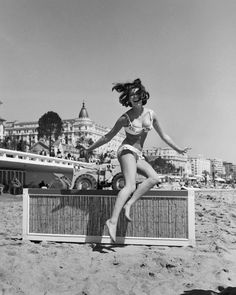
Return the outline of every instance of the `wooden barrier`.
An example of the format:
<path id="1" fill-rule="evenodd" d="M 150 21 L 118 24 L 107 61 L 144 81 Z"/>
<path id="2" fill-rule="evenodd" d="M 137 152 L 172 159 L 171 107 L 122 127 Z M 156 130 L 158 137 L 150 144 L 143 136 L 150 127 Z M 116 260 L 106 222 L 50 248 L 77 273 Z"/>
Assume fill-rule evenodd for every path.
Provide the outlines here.
<path id="1" fill-rule="evenodd" d="M 110 190 L 85 191 L 71 190 L 24 189 L 23 198 L 23 239 L 42 241 L 80 242 L 97 243 L 111 243 L 105 222 L 111 215 L 116 198 L 117 192 Z M 122 210 L 118 223 L 117 230 L 117 244 L 141 244 L 152 245 L 185 246 L 195 244 L 195 235 L 194 190 L 189 190 L 173 191 L 151 190 L 135 204 L 131 209 L 132 222 L 127 221 Z"/>

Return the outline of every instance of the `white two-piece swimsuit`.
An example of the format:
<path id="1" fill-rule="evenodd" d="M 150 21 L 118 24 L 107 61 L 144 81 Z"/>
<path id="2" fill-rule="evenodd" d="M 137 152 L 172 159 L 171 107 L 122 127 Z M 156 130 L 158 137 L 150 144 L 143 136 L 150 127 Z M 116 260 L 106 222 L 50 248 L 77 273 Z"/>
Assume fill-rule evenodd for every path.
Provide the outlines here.
<path id="1" fill-rule="evenodd" d="M 128 125 L 128 126 L 124 128 L 126 133 L 133 135 L 139 136 L 144 132 L 146 133 L 150 131 L 153 127 L 153 111 L 149 109 L 145 109 L 145 113 L 144 116 L 147 114 L 149 114 L 149 121 L 147 125 L 145 123 L 145 126 L 135 125 L 134 120 L 132 123 L 131 121 L 128 114 L 126 112 L 124 115 L 127 119 L 129 124 Z M 118 148 L 117 153 L 118 158 L 119 158 L 123 150 L 129 150 L 136 155 L 137 159 L 144 159 L 142 152 L 142 150 L 140 150 L 129 144 L 124 143 Z"/>

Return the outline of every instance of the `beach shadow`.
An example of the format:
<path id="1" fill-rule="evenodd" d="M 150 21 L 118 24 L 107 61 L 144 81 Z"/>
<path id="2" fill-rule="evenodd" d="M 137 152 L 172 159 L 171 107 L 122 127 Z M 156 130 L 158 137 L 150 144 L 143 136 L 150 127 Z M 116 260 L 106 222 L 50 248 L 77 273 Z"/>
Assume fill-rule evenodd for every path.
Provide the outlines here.
<path id="1" fill-rule="evenodd" d="M 196 289 L 192 289 L 194 290 L 184 291 L 185 292 L 179 295 L 213 295 L 220 294 L 216 292 L 211 290 L 206 290 Z"/>
<path id="2" fill-rule="evenodd" d="M 95 244 L 92 248 L 93 253 L 94 252 L 98 252 L 102 254 L 106 254 L 110 252 L 116 252 L 115 249 L 116 248 L 126 247 L 126 245 L 105 245 L 98 243 L 99 244 Z"/>
<path id="3" fill-rule="evenodd" d="M 216 292 L 211 290 L 204 290 L 196 289 L 188 291 L 183 291 L 185 292 L 180 295 L 236 295 L 236 287 L 228 287 L 226 288 L 222 287 L 218 287 L 218 288 L 220 292 Z"/>
<path id="4" fill-rule="evenodd" d="M 228 287 L 222 290 L 221 291 L 219 294 L 220 295 L 236 295 L 236 287 Z"/>

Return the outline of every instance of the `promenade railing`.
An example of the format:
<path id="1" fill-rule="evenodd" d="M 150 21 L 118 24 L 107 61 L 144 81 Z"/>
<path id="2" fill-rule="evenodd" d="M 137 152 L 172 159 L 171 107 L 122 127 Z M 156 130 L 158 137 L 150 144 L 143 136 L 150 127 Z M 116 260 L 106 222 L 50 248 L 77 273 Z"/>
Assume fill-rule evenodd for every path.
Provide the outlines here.
<path id="1" fill-rule="evenodd" d="M 19 163 L 32 164 L 48 166 L 62 166 L 69 169 L 79 165 L 81 164 L 90 166 L 91 164 L 90 163 L 86 163 L 79 161 L 71 160 L 63 158 L 59 158 L 55 157 L 41 155 L 33 153 L 17 151 L 15 150 L 4 149 L 0 148 L 0 163 L 3 162 L 12 162 Z"/>

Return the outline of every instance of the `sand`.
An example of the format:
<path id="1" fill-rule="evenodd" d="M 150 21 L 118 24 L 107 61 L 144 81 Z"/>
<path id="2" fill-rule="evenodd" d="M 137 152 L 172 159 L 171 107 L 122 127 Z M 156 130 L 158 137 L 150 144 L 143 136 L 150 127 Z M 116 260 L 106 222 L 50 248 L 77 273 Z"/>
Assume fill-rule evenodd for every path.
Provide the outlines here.
<path id="1" fill-rule="evenodd" d="M 22 240 L 22 196 L 0 195 L 0 294 L 54 294 L 91 295 L 95 294 L 104 295 L 122 294 L 133 295 L 179 295 L 183 294 L 194 295 L 209 295 L 219 291 L 218 287 L 236 286 L 236 193 L 220 196 L 199 193 L 196 197 L 196 247 L 167 247 L 145 246 L 118 246 L 87 244 L 78 244 L 43 242 L 39 243 Z"/>

